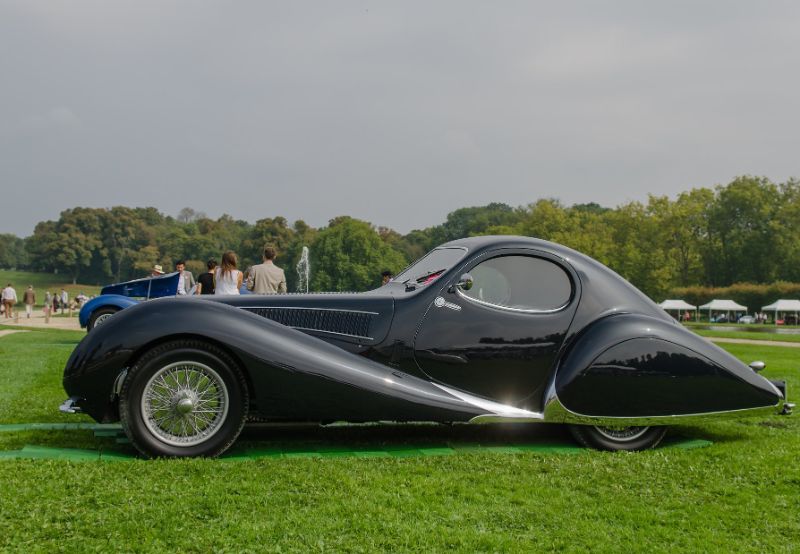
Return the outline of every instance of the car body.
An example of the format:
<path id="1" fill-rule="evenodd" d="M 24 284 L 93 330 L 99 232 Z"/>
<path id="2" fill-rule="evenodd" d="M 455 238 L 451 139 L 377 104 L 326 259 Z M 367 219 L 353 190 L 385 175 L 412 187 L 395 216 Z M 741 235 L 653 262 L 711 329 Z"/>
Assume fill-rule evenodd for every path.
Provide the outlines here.
<path id="1" fill-rule="evenodd" d="M 101 294 L 85 303 L 79 313 L 79 324 L 89 332 L 96 326 L 104 323 L 113 315 L 122 310 L 137 304 L 142 300 L 146 300 L 176 295 L 179 281 L 179 272 L 174 272 L 169 274 L 139 279 L 108 285 L 101 289 Z"/>
<path id="2" fill-rule="evenodd" d="M 754 316 L 750 315 L 742 315 L 737 321 L 738 323 L 743 324 L 751 324 L 756 323 L 756 320 Z"/>
<path id="3" fill-rule="evenodd" d="M 654 446 L 664 434 L 665 425 L 711 416 L 788 412 L 784 384 L 767 380 L 723 350 L 681 326 L 641 292 L 605 266 L 567 247 L 527 237 L 496 236 L 461 239 L 435 248 L 383 287 L 364 293 L 291 294 L 159 299 L 128 308 L 82 339 L 66 365 L 63 383 L 69 398 L 62 406 L 63 411 L 82 411 L 101 422 L 121 420 L 132 443 L 147 456 L 213 456 L 231 446 L 249 414 L 269 422 L 313 422 L 428 421 L 452 423 L 521 422 L 567 423 L 580 441 L 595 448 L 634 450 Z"/>

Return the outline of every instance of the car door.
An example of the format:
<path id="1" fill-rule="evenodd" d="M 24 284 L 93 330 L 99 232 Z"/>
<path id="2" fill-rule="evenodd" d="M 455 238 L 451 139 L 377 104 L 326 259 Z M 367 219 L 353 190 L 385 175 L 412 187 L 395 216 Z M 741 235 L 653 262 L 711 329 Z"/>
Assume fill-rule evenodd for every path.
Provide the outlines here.
<path id="1" fill-rule="evenodd" d="M 414 353 L 416 361 L 422 371 L 437 382 L 500 402 L 534 411 L 540 411 L 545 386 L 556 356 L 563 342 L 575 311 L 578 293 L 577 279 L 571 269 L 555 257 L 531 250 L 498 250 L 471 261 L 464 269 L 471 275 L 473 283 L 469 291 L 457 285 L 458 275 L 446 283 L 427 310 L 421 321 L 415 338 Z"/>

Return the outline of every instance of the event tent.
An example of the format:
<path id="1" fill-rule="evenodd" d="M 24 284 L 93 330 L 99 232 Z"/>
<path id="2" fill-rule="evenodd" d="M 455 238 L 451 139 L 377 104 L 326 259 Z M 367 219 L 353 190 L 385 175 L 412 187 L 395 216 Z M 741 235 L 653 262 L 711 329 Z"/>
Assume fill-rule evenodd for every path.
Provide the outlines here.
<path id="1" fill-rule="evenodd" d="M 697 310 L 697 306 L 692 305 L 688 303 L 683 300 L 667 299 L 658 305 L 663 309 L 668 311 L 673 310 Z"/>
<path id="2" fill-rule="evenodd" d="M 800 300 L 786 299 L 780 299 L 773 303 L 762 307 L 762 311 L 787 312 L 800 312 Z"/>
<path id="3" fill-rule="evenodd" d="M 778 312 L 794 312 L 796 319 L 800 310 L 800 300 L 790 299 L 780 299 L 773 303 L 762 307 L 762 311 L 767 312 L 774 312 L 775 316 L 774 320 L 777 324 L 778 318 Z"/>
<path id="4" fill-rule="evenodd" d="M 747 312 L 747 307 L 736 303 L 732 300 L 724 299 L 715 299 L 708 303 L 700 306 L 699 307 L 700 310 L 708 310 L 710 320 L 711 312 L 725 312 L 729 314 L 732 312 Z"/>
<path id="5" fill-rule="evenodd" d="M 697 307 L 688 303 L 683 300 L 667 299 L 660 303 L 659 306 L 666 311 L 672 311 L 677 310 L 678 314 L 678 320 L 682 320 L 681 316 L 682 312 L 692 311 L 693 309 L 696 313 Z"/>

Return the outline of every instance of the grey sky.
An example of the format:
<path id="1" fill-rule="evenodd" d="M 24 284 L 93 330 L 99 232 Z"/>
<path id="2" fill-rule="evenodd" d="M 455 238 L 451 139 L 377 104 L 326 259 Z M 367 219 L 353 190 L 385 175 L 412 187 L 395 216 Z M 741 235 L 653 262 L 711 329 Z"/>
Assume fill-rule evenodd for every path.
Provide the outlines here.
<path id="1" fill-rule="evenodd" d="M 799 175 L 800 3 L 794 2 L 464 2 L 156 2 L 0 1 L 0 186 L 19 195 L 9 206 L 4 192 L 0 232 L 31 234 L 34 224 L 72 206 L 151 205 L 173 215 L 186 205 L 215 217 L 223 213 L 250 221 L 279 214 L 318 226 L 345 213 L 405 232 L 438 223 L 454 208 L 497 201 L 518 205 L 555 196 L 567 203 L 596 201 L 607 206 L 724 182 L 741 173 L 765 175 L 777 181 Z"/>

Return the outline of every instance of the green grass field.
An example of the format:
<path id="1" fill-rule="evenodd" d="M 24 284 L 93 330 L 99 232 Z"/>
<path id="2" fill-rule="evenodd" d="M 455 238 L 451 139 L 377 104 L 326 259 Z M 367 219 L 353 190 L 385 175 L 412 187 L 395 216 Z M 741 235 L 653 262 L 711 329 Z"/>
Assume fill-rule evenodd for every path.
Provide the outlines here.
<path id="1" fill-rule="evenodd" d="M 800 415 L 721 421 L 675 428 L 672 434 L 712 440 L 713 446 L 690 450 L 667 448 L 631 454 L 584 451 L 578 454 L 496 453 L 459 453 L 451 456 L 395 458 L 271 458 L 255 460 L 138 460 L 119 462 L 0 459 L 0 551 L 131 551 L 240 552 L 405 551 L 728 552 L 790 552 L 800 550 Z M 49 330 L 14 334 L 0 338 L 0 423 L 89 421 L 86 417 L 60 414 L 56 407 L 65 397 L 59 381 L 66 358 L 85 333 Z M 800 391 L 800 349 L 735 344 L 724 347 L 745 361 L 765 359 L 768 377 L 787 379 L 790 391 Z M 112 438 L 95 438 L 89 431 L 28 431 L 0 434 L 0 451 L 14 450 L 28 444 L 83 448 L 116 447 Z M 407 433 L 414 441 L 439 440 L 451 435 L 514 435 L 505 428 L 417 427 Z M 374 429 L 335 432 L 330 440 L 402 440 L 403 431 Z M 566 440 L 561 429 L 531 425 L 528 440 Z M 293 432 L 249 434 L 243 441 L 263 445 L 291 439 Z"/>
<path id="2" fill-rule="evenodd" d="M 71 300 L 82 291 L 88 296 L 99 294 L 101 286 L 86 285 L 80 284 L 73 285 L 67 276 L 46 273 L 0 270 L 0 286 L 5 287 L 7 283 L 11 282 L 16 290 L 19 301 L 17 309 L 24 311 L 24 307 L 21 306 L 23 294 L 29 285 L 33 286 L 36 293 L 37 306 L 41 306 L 44 299 L 45 292 L 49 290 L 52 293 L 60 292 L 61 288 L 65 288 Z"/>

